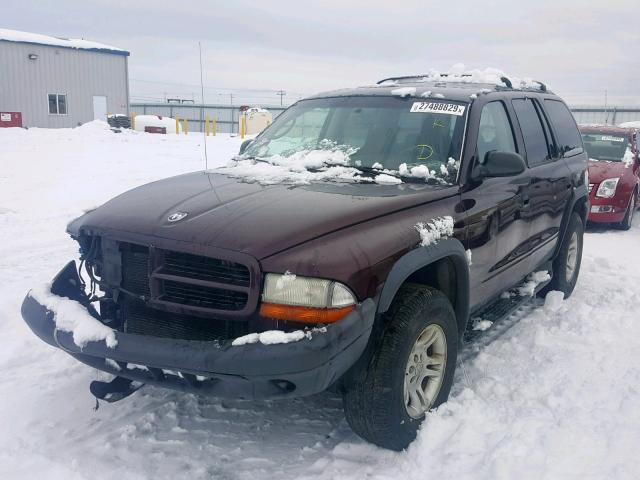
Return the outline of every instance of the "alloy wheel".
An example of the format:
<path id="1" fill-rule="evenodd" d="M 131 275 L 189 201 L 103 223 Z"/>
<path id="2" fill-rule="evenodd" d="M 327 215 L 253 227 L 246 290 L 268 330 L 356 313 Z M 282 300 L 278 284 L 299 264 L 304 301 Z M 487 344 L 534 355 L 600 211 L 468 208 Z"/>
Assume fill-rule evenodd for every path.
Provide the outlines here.
<path id="1" fill-rule="evenodd" d="M 422 331 L 415 342 L 406 364 L 404 383 L 404 400 L 407 413 L 411 418 L 419 419 L 432 407 L 439 393 L 444 376 L 447 357 L 447 345 L 444 331 L 439 325 L 431 324 Z"/>

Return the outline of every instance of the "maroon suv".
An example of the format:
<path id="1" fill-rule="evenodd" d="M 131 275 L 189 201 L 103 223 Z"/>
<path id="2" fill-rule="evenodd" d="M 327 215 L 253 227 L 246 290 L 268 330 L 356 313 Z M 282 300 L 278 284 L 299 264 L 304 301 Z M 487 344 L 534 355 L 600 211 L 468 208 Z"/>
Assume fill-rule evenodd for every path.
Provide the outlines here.
<path id="1" fill-rule="evenodd" d="M 543 86 L 516 89 L 506 77 L 500 85 L 469 83 L 470 77 L 420 76 L 387 79 L 374 86 L 333 92 L 302 100 L 291 106 L 224 168 L 179 176 L 138 187 L 71 222 L 67 230 L 80 245 L 80 264 L 71 261 L 53 280 L 50 291 L 31 291 L 23 302 L 22 317 L 39 337 L 84 363 L 115 375 L 112 382 L 92 382 L 91 391 L 99 399 L 119 401 L 145 383 L 220 397 L 277 398 L 311 395 L 332 387 L 343 394 L 347 421 L 360 436 L 385 448 L 402 449 L 413 440 L 426 412 L 446 401 L 453 381 L 458 349 L 473 330 L 472 318 L 501 319 L 542 289 L 573 292 L 580 266 L 584 226 L 588 212 L 587 157 L 578 128 L 564 102 Z"/>

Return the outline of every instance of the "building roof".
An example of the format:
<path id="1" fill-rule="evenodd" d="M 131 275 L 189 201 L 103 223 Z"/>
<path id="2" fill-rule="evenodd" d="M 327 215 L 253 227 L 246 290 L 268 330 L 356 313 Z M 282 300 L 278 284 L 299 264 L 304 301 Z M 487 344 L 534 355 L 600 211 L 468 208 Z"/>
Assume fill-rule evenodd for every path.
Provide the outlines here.
<path id="1" fill-rule="evenodd" d="M 0 28 L 0 41 L 5 41 L 30 44 L 34 44 L 84 50 L 106 53 L 125 56 L 129 56 L 130 52 L 119 48 L 96 42 L 80 39 L 63 38 L 14 30 Z"/>

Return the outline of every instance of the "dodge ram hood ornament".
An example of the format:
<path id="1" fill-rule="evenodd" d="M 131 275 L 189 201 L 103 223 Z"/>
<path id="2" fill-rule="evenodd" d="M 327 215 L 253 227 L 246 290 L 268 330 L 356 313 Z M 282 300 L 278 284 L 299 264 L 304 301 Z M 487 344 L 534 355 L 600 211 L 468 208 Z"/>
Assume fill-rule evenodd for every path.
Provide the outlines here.
<path id="1" fill-rule="evenodd" d="M 167 221 L 170 222 L 176 222 L 181 220 L 188 216 L 188 212 L 174 212 L 167 217 Z"/>

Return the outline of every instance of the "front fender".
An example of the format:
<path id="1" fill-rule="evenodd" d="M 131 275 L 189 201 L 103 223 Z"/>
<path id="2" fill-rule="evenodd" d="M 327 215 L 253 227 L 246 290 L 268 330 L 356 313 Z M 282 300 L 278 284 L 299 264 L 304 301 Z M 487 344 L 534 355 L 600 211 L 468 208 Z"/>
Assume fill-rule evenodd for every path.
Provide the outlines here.
<path id="1" fill-rule="evenodd" d="M 448 258 L 452 260 L 456 273 L 456 283 L 457 293 L 454 308 L 458 325 L 458 331 L 460 336 L 464 333 L 469 315 L 470 284 L 468 262 L 463 244 L 455 238 L 447 238 L 425 247 L 418 247 L 399 258 L 390 271 L 379 298 L 378 305 L 378 314 L 383 313 L 387 311 L 401 286 L 415 272 L 441 259 Z"/>

